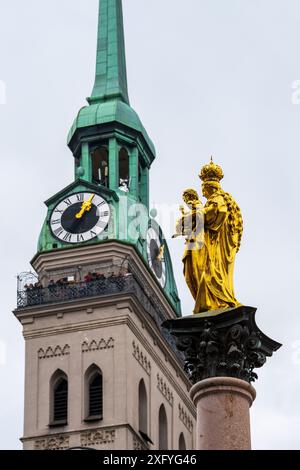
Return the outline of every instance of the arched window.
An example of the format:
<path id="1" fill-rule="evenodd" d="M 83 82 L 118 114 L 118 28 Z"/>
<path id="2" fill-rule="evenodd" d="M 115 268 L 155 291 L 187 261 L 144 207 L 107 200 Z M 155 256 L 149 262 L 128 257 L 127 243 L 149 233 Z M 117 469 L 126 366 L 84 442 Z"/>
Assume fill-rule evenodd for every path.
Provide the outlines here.
<path id="1" fill-rule="evenodd" d="M 100 184 L 106 187 L 110 186 L 109 185 L 109 170 L 108 151 L 106 147 L 98 147 L 91 153 L 92 165 L 92 178 L 94 183 Z"/>
<path id="2" fill-rule="evenodd" d="M 140 162 L 139 161 L 138 168 L 138 187 L 139 195 L 141 198 L 142 182 L 142 167 Z"/>
<path id="3" fill-rule="evenodd" d="M 68 416 L 68 379 L 66 375 L 63 371 L 59 370 L 53 374 L 50 383 L 50 421 L 51 425 L 63 425 L 67 424 Z"/>
<path id="4" fill-rule="evenodd" d="M 182 432 L 179 437 L 179 450 L 186 450 L 186 444 L 185 440 L 184 435 Z"/>
<path id="5" fill-rule="evenodd" d="M 101 371 L 96 365 L 92 365 L 87 371 L 85 375 L 85 381 L 86 403 L 86 420 L 99 420 L 103 418 L 103 379 Z"/>
<path id="6" fill-rule="evenodd" d="M 168 430 L 167 417 L 164 405 L 161 405 L 159 412 L 159 450 L 168 450 Z"/>
<path id="7" fill-rule="evenodd" d="M 142 378 L 139 384 L 139 431 L 144 434 L 148 436 L 148 404 L 147 393 L 144 381 Z"/>
<path id="8" fill-rule="evenodd" d="M 119 153 L 119 188 L 126 192 L 129 190 L 130 183 L 129 170 L 129 158 L 127 150 L 125 148 L 121 148 L 120 152 Z"/>

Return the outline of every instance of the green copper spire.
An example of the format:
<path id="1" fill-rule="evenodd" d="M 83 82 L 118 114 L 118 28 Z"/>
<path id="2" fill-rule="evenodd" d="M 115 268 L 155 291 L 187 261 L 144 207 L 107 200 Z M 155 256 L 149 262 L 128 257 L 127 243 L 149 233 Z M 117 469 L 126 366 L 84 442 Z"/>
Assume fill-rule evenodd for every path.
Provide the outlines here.
<path id="1" fill-rule="evenodd" d="M 123 19 L 122 0 L 99 0 L 99 15 L 96 72 L 95 82 L 91 97 L 87 99 L 89 105 L 80 109 L 68 134 L 68 144 L 74 156 L 78 159 L 82 144 L 93 136 L 101 137 L 102 132 L 107 135 L 109 125 L 115 133 L 120 130 L 124 134 L 124 125 L 130 139 L 134 136 L 135 142 L 139 141 L 144 150 L 141 155 L 141 160 L 144 160 L 144 165 L 149 169 L 155 157 L 155 148 L 144 127 L 138 115 L 130 105 L 128 96 L 126 66 Z"/>
<path id="2" fill-rule="evenodd" d="M 123 19 L 122 6 L 122 0 L 99 0 L 99 7 L 98 39 L 97 48 L 97 57 L 95 82 L 92 94 L 88 101 L 92 104 L 106 101 L 110 99 L 119 99 L 128 104 L 129 104 L 126 67 Z"/>
<path id="3" fill-rule="evenodd" d="M 102 244 L 112 241 L 133 246 L 163 290 L 165 297 L 180 316 L 180 302 L 172 269 L 172 264 L 167 245 L 158 223 L 150 216 L 149 193 L 149 183 L 151 166 L 156 156 L 154 145 L 135 110 L 130 106 L 128 97 L 122 7 L 122 0 L 100 0 L 95 84 L 87 105 L 79 110 L 68 135 L 68 145 L 74 157 L 74 181 L 47 201 L 48 212 L 39 239 L 38 251 L 43 252 L 76 247 L 72 240 L 72 233 L 56 227 L 58 219 L 52 219 L 62 212 L 58 207 L 62 203 L 69 207 L 69 201 L 81 201 L 80 194 L 87 193 L 102 197 L 111 208 L 111 216 L 107 225 L 103 231 L 93 238 L 84 239 L 77 237 L 79 247 L 91 244 Z M 157 273 L 149 265 L 149 230 L 160 238 L 164 253 L 165 271 L 162 267 L 162 281 L 157 277 Z M 96 234 L 92 229 L 90 235 Z M 142 229 L 139 234 L 138 226 Z"/>

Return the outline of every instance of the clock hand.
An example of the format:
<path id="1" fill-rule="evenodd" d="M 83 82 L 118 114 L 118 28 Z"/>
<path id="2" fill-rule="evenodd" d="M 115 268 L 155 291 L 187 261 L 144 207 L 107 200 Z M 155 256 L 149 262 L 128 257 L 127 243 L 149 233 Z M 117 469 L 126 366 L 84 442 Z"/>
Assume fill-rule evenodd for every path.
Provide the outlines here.
<path id="1" fill-rule="evenodd" d="M 84 201 L 81 207 L 81 210 L 76 214 L 76 218 L 79 219 L 81 219 L 85 213 L 90 211 L 92 207 L 92 201 L 95 196 L 94 194 L 90 196 L 90 198 L 86 201 Z"/>
<path id="2" fill-rule="evenodd" d="M 163 244 L 160 248 L 159 253 L 156 259 L 158 259 L 156 260 L 160 262 L 162 261 L 164 257 L 165 247 Z"/>

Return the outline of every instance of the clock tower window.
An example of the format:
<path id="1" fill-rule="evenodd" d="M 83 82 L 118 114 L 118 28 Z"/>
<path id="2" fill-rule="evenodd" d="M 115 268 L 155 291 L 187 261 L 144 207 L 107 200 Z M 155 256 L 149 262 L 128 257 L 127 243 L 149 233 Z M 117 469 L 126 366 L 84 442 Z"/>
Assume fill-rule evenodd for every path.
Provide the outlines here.
<path id="1" fill-rule="evenodd" d="M 149 207 L 149 168 L 148 168 L 141 163 L 143 162 L 139 162 L 138 179 L 139 185 L 139 196 L 142 203 L 143 204 L 147 207 Z"/>
<path id="2" fill-rule="evenodd" d="M 103 186 L 108 187 L 109 183 L 109 163 L 108 152 L 107 148 L 102 146 L 103 147 L 98 147 L 91 153 L 92 167 L 92 178 L 94 182 Z"/>
<path id="3" fill-rule="evenodd" d="M 140 198 L 141 196 L 141 192 L 142 176 L 142 167 L 140 161 L 138 164 L 138 191 Z"/>
<path id="4" fill-rule="evenodd" d="M 127 150 L 125 148 L 121 148 L 119 152 L 119 189 L 120 189 L 126 192 L 130 189 L 130 185 L 129 166 L 129 158 Z"/>

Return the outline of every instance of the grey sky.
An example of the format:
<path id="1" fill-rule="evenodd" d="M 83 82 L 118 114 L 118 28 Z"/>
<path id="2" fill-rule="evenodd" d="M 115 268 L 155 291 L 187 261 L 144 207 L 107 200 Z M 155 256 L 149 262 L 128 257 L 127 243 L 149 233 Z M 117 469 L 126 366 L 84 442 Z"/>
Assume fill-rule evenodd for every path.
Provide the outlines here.
<path id="1" fill-rule="evenodd" d="M 157 158 L 151 173 L 151 198 L 156 204 L 181 202 L 181 190 L 187 187 L 201 188 L 197 174 L 212 153 L 225 172 L 223 187 L 233 195 L 240 205 L 244 216 L 245 230 L 241 250 L 236 259 L 236 295 L 241 302 L 258 307 L 257 322 L 264 332 L 285 345 L 259 373 L 259 380 L 256 385 L 258 396 L 252 410 L 253 447 L 257 449 L 300 449 L 300 315 L 297 297 L 299 290 L 299 215 L 298 194 L 300 139 L 300 105 L 292 104 L 292 83 L 300 77 L 300 4 L 297 0 L 123 0 L 130 102 L 138 113 L 156 146 Z M 24 346 L 20 326 L 11 313 L 16 303 L 16 273 L 29 269 L 29 260 L 35 255 L 37 239 L 46 213 L 43 201 L 71 182 L 73 177 L 72 156 L 66 145 L 67 133 L 78 111 L 91 91 L 94 77 L 98 0 L 25 0 L 0 0 L 0 81 L 6 82 L 6 104 L 0 104 L 1 216 L 0 242 L 1 282 L 0 350 L 6 345 L 8 358 L 0 358 L 0 448 L 21 448 L 18 439 L 22 434 Z M 181 263 L 183 244 L 179 240 L 169 242 L 184 313 L 190 314 L 193 304 L 184 282 Z"/>

